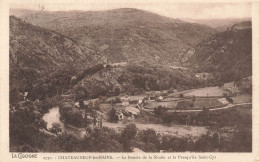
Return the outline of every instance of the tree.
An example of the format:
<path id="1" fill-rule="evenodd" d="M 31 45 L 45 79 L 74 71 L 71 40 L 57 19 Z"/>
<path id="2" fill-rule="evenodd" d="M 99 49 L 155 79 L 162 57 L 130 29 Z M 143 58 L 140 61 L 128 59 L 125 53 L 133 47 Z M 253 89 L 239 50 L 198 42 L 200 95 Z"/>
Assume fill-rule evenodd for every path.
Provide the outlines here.
<path id="1" fill-rule="evenodd" d="M 164 116 L 162 115 L 168 111 L 167 108 L 163 107 L 160 105 L 156 108 L 154 108 L 154 113 L 155 115 L 161 117 L 159 116 Z"/>
<path id="2" fill-rule="evenodd" d="M 59 135 L 62 131 L 61 125 L 58 123 L 53 123 L 51 129 L 50 127 L 50 132 L 51 132 L 57 135 L 58 133 Z"/>
<path id="3" fill-rule="evenodd" d="M 57 94 L 63 94 L 64 90 L 70 87 L 71 82 L 71 78 L 75 75 L 75 69 L 71 67 L 63 67 L 59 69 L 52 73 L 50 76 L 51 85 L 52 85 L 55 90 L 56 88 Z"/>
<path id="4" fill-rule="evenodd" d="M 115 99 L 115 103 L 122 103 L 121 98 L 120 97 L 116 97 Z"/>
<path id="5" fill-rule="evenodd" d="M 27 102 L 22 102 L 18 105 L 17 106 L 17 110 L 13 112 L 11 110 L 9 115 L 10 125 L 10 146 L 18 146 L 25 147 L 25 144 L 26 145 L 30 146 L 19 151 L 27 151 L 29 150 L 25 149 L 30 147 L 33 148 L 33 152 L 37 151 L 37 149 L 43 145 L 43 141 L 44 139 L 40 131 L 38 130 L 42 129 L 46 129 L 46 127 L 47 123 L 41 119 L 42 116 L 33 102 L 29 101 L 25 101 Z"/>
<path id="6" fill-rule="evenodd" d="M 23 95 L 19 93 L 20 92 L 16 89 L 18 88 L 15 88 L 11 90 L 10 93 L 10 104 L 14 105 L 23 100 Z"/>
<path id="7" fill-rule="evenodd" d="M 79 101 L 79 105 L 80 109 L 84 109 L 85 108 L 84 101 L 85 100 L 81 99 Z"/>
<path id="8" fill-rule="evenodd" d="M 117 87 L 115 89 L 115 94 L 117 97 L 120 93 L 120 89 L 121 88 Z"/>
<path id="9" fill-rule="evenodd" d="M 95 110 L 99 110 L 100 108 L 100 101 L 99 100 L 95 100 L 93 104 L 94 111 Z"/>
<path id="10" fill-rule="evenodd" d="M 108 115 L 109 113 L 109 121 L 111 122 L 115 122 L 115 124 L 118 120 L 118 116 L 116 115 L 116 111 L 113 106 L 112 108 L 109 112 Z"/>
<path id="11" fill-rule="evenodd" d="M 209 115 L 210 113 L 208 108 L 204 107 L 203 106 L 203 110 L 199 115 L 201 119 L 205 126 L 206 125 L 207 125 L 209 121 Z"/>
<path id="12" fill-rule="evenodd" d="M 147 148 L 149 148 L 152 150 L 144 150 L 147 151 L 154 151 L 154 152 L 159 150 L 160 146 L 159 135 L 157 135 L 155 131 L 152 129 L 146 129 L 148 130 L 144 130 L 139 133 L 140 135 L 141 142 L 142 141 L 146 144 L 151 146 Z M 152 145 L 155 146 L 155 150 L 154 147 L 152 147 Z"/>
<path id="13" fill-rule="evenodd" d="M 217 149 L 219 148 L 219 144 L 220 144 L 219 138 L 220 138 L 218 133 L 214 133 L 212 139 L 212 143 L 214 148 Z"/>
<path id="14" fill-rule="evenodd" d="M 103 127 L 100 129 L 94 129 L 90 134 L 90 136 L 85 138 L 83 142 L 82 141 L 83 147 L 82 147 L 85 151 L 92 152 L 121 152 L 123 151 L 123 147 L 121 143 L 119 141 L 120 137 L 118 133 L 116 133 L 113 129 L 105 128 L 107 127 Z"/>
<path id="15" fill-rule="evenodd" d="M 202 135 L 195 143 L 195 151 L 204 152 L 214 151 L 214 147 L 212 143 L 212 139 L 207 133 L 206 135 Z"/>
<path id="16" fill-rule="evenodd" d="M 134 139 L 136 135 L 137 131 L 136 125 L 134 124 L 128 124 L 124 129 L 122 132 L 121 137 L 121 142 L 123 145 L 124 150 L 127 151 L 131 151 L 130 141 Z"/>

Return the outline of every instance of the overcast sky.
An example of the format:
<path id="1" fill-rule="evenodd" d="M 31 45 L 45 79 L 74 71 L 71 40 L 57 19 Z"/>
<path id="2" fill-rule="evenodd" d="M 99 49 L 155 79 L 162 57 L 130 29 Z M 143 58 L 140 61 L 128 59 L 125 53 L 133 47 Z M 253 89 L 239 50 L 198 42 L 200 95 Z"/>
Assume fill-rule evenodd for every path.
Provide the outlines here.
<path id="1" fill-rule="evenodd" d="M 144 10 L 153 12 L 161 15 L 173 18 L 181 18 L 204 19 L 212 19 L 235 18 L 247 18 L 251 17 L 251 4 L 249 3 L 202 3 L 176 3 L 168 1 L 156 0 L 147 0 L 143 1 L 139 0 L 55 0 L 55 4 L 53 0 L 12 0 L 12 3 L 10 4 L 10 8 L 17 8 L 38 10 L 55 11 L 81 10 L 88 11 L 107 10 L 121 8 L 136 8 Z"/>

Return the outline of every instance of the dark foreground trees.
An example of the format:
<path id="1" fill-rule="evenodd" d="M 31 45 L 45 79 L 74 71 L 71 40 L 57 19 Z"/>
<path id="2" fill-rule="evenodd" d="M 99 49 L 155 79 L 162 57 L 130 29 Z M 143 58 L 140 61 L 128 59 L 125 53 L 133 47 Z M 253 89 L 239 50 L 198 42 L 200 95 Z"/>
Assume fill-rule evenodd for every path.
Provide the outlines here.
<path id="1" fill-rule="evenodd" d="M 233 134 L 233 137 L 227 138 L 220 137 L 218 133 L 203 135 L 196 140 L 189 137 L 179 137 L 168 135 L 162 135 L 158 134 L 152 129 L 143 130 L 139 131 L 134 124 L 127 125 L 121 133 L 117 133 L 115 130 L 104 127 L 100 129 L 95 129 L 91 131 L 83 138 L 78 138 L 72 135 L 68 134 L 47 135 L 39 130 L 38 128 L 44 128 L 44 125 L 35 126 L 33 122 L 26 127 L 22 122 L 19 126 L 11 115 L 11 123 L 13 128 L 10 129 L 10 151 L 29 152 L 131 152 L 133 148 L 138 148 L 146 152 L 158 152 L 161 150 L 168 152 L 184 152 L 188 151 L 193 152 L 213 152 L 217 151 L 222 152 L 248 152 L 252 151 L 252 134 L 250 131 L 238 128 Z"/>

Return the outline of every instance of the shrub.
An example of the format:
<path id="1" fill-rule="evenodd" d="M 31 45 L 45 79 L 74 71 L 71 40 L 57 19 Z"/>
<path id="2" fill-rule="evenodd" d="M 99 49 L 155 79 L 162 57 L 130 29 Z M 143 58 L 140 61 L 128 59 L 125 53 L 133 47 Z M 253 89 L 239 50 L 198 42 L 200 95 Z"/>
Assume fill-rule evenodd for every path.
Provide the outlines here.
<path id="1" fill-rule="evenodd" d="M 116 97 L 115 99 L 115 103 L 122 103 L 121 98 L 120 97 Z"/>
<path id="2" fill-rule="evenodd" d="M 162 107 L 161 105 L 156 108 L 154 108 L 154 114 L 157 116 L 162 116 L 166 111 L 167 113 L 168 109 L 164 107 Z"/>
<path id="3" fill-rule="evenodd" d="M 62 131 L 61 125 L 58 123 L 53 123 L 51 129 L 50 127 L 50 132 L 54 133 L 55 134 L 60 134 Z"/>
<path id="4" fill-rule="evenodd" d="M 115 90 L 115 94 L 117 97 L 120 93 L 120 88 L 116 87 Z"/>

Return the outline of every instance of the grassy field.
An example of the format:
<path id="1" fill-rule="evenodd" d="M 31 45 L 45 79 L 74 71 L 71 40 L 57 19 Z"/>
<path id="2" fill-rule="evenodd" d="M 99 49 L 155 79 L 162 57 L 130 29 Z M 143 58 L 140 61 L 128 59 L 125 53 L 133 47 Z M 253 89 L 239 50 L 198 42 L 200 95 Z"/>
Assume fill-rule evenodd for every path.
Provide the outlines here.
<path id="1" fill-rule="evenodd" d="M 194 90 L 190 92 L 184 93 L 185 96 L 222 96 L 226 91 L 221 88 L 217 86 L 213 87 L 208 87 L 195 90 Z"/>
<path id="2" fill-rule="evenodd" d="M 188 100 L 181 101 L 176 105 L 176 109 L 181 110 L 198 109 L 203 109 L 203 107 L 208 108 L 216 107 L 220 107 L 224 105 L 219 101 L 217 99 L 211 98 L 197 98 L 194 103 L 193 103 L 192 99 Z"/>
<path id="3" fill-rule="evenodd" d="M 144 106 L 149 109 L 153 109 L 161 105 L 162 106 L 170 109 L 174 109 L 176 107 L 177 103 L 176 101 L 172 101 L 168 102 L 152 102 Z"/>
<path id="4" fill-rule="evenodd" d="M 196 99 L 194 103 L 194 108 L 196 109 L 200 109 L 204 107 L 208 108 L 215 107 L 219 107 L 224 105 L 219 101 L 217 99 L 209 98 L 198 98 L 200 99 Z"/>

